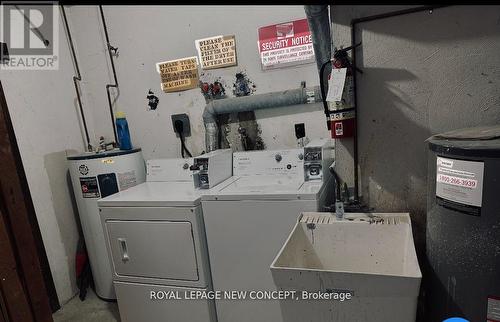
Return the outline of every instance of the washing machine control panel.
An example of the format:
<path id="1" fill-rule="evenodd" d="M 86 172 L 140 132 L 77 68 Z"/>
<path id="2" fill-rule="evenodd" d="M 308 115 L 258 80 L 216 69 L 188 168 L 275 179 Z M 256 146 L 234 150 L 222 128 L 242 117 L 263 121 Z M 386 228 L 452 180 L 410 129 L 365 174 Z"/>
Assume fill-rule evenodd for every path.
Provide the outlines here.
<path id="1" fill-rule="evenodd" d="M 303 173 L 304 153 L 303 149 L 297 148 L 299 149 L 291 149 L 259 151 L 233 152 L 233 175 L 238 176 L 269 175 L 282 175 L 302 177 Z"/>
<path id="2" fill-rule="evenodd" d="M 193 158 L 173 158 L 171 159 L 151 159 L 146 161 L 147 179 L 145 179 L 149 182 L 156 182 L 185 181 L 193 181 L 193 172 L 189 169 L 193 164 Z"/>

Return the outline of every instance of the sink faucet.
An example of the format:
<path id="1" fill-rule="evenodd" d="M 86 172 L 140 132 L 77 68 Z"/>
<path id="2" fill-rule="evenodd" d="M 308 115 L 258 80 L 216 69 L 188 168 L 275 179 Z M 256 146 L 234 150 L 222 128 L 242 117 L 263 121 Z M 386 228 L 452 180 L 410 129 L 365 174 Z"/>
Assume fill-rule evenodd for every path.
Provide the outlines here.
<path id="1" fill-rule="evenodd" d="M 339 220 L 343 220 L 344 218 L 344 204 L 342 200 L 336 200 L 335 203 L 335 214 L 337 219 Z"/>
<path id="2" fill-rule="evenodd" d="M 337 162 L 334 161 L 329 168 L 330 173 L 332 174 L 334 179 L 335 201 L 335 214 L 337 219 L 339 220 L 343 220 L 344 218 L 344 203 L 341 197 L 340 188 L 340 181 L 338 176 L 335 170 L 334 171 L 335 163 Z"/>
<path id="3" fill-rule="evenodd" d="M 333 161 L 328 170 L 329 170 L 333 177 L 333 182 L 335 185 L 334 190 L 335 188 L 335 216 L 340 220 L 344 219 L 344 201 L 342 201 L 342 198 L 340 192 L 340 181 L 339 177 L 335 171 L 335 161 Z"/>

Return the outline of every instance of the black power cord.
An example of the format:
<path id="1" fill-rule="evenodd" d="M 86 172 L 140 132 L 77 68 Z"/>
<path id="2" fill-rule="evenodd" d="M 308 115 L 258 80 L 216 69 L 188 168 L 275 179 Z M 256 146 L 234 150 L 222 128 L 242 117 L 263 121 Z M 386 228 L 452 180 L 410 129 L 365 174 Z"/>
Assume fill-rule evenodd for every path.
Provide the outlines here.
<path id="1" fill-rule="evenodd" d="M 324 112 L 327 119 L 327 126 L 328 130 L 331 130 L 330 116 L 330 112 L 327 101 L 326 100 L 326 92 L 324 78 L 324 73 L 327 66 L 333 62 L 329 59 L 327 62 L 323 63 L 320 69 L 319 75 L 320 81 L 320 90 L 322 98 L 323 108 L 324 106 Z"/>
<path id="2" fill-rule="evenodd" d="M 341 197 L 341 186 L 340 188 L 341 183 L 340 179 L 333 166 L 333 164 L 329 169 L 330 173 L 333 175 L 334 181 L 334 188 L 336 201 L 343 201 Z"/>
<path id="3" fill-rule="evenodd" d="M 176 120 L 174 123 L 174 129 L 179 135 L 180 140 L 181 144 L 181 155 L 183 159 L 185 156 L 185 151 L 189 157 L 192 157 L 192 155 L 190 151 L 187 148 L 185 144 L 184 135 L 183 137 L 184 127 L 184 123 L 180 120 Z"/>
<path id="4" fill-rule="evenodd" d="M 180 133 L 181 149 L 181 154 L 184 159 L 184 150 L 190 158 L 191 156 L 192 158 L 192 154 L 191 153 L 187 148 L 185 144 L 183 135 L 181 134 Z"/>

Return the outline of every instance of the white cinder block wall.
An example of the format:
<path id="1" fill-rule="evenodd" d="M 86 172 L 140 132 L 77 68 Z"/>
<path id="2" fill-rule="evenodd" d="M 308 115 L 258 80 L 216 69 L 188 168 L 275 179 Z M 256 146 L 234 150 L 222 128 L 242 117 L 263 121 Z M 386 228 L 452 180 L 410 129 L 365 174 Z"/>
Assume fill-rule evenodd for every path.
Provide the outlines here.
<path id="1" fill-rule="evenodd" d="M 257 44 L 259 27 L 306 17 L 302 6 L 137 6 L 103 6 L 111 44 L 119 49 L 119 56 L 114 60 L 121 92 L 116 99 L 115 111 L 120 109 L 126 113 L 134 145 L 142 147 L 145 158 L 162 157 L 180 157 L 180 144 L 173 131 L 170 114 L 187 113 L 191 120 L 192 136 L 187 139 L 187 145 L 195 155 L 204 150 L 204 128 L 201 116 L 206 102 L 199 89 L 167 94 L 160 90 L 160 77 L 154 65 L 158 62 L 196 55 L 194 40 L 219 35 L 236 35 L 238 66 L 207 71 L 205 77 L 212 79 L 221 78 L 228 96 L 232 96 L 232 87 L 237 72 L 244 71 L 256 86 L 256 94 L 298 88 L 303 80 L 309 86 L 316 86 L 319 82 L 315 63 L 272 71 L 261 71 Z M 105 88 L 106 84 L 112 81 L 100 14 L 97 6 L 74 6 L 69 9 L 71 22 L 82 68 L 83 83 L 82 87 L 85 94 L 85 104 L 95 123 L 94 136 L 97 140 L 101 134 L 112 139 L 112 131 Z M 321 104 L 308 105 L 255 112 L 266 148 L 296 147 L 294 123 L 305 123 L 307 137 L 312 138 L 328 136 Z M 148 111 L 146 96 L 150 88 L 159 98 L 160 102 L 156 111 Z"/>

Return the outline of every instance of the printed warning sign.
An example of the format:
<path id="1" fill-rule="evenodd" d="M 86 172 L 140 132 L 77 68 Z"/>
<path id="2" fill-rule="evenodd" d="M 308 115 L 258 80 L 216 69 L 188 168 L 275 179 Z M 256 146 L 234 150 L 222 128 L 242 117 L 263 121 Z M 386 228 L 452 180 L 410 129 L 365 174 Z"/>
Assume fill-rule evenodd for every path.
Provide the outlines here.
<path id="1" fill-rule="evenodd" d="M 156 64 L 157 70 L 161 77 L 161 88 L 166 93 L 186 90 L 198 87 L 198 68 L 197 57 L 189 57 L 180 59 L 162 62 Z"/>
<path id="2" fill-rule="evenodd" d="M 294 21 L 262 27 L 258 31 L 259 36 L 258 45 L 263 70 L 275 68 L 292 66 L 314 62 L 314 52 L 311 33 L 308 26 L 307 19 L 303 19 Z"/>
<path id="3" fill-rule="evenodd" d="M 328 90 L 326 100 L 330 102 L 341 101 L 342 99 L 342 95 L 344 91 L 344 87 L 346 79 L 347 72 L 347 68 L 339 68 L 341 69 L 334 68 L 331 73 L 329 81 Z"/>
<path id="4" fill-rule="evenodd" d="M 100 196 L 98 185 L 96 177 L 80 177 L 80 184 L 83 198 L 99 198 Z"/>
<path id="5" fill-rule="evenodd" d="M 483 176 L 484 172 L 484 162 L 478 161 L 469 161 L 446 158 L 441 157 L 437 157 L 436 196 L 445 199 L 461 204 L 478 207 L 482 207 Z"/>
<path id="6" fill-rule="evenodd" d="M 218 36 L 196 40 L 195 45 L 197 50 L 201 68 L 205 70 L 233 66 L 237 65 L 236 46 L 235 37 L 234 35 L 224 36 Z"/>

